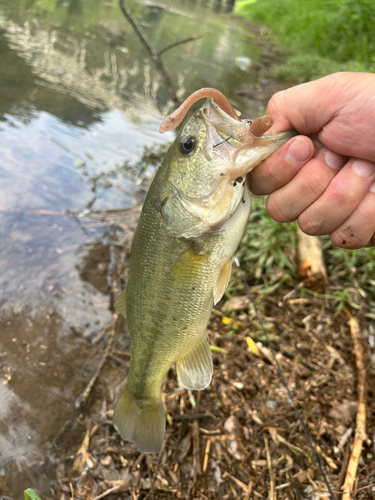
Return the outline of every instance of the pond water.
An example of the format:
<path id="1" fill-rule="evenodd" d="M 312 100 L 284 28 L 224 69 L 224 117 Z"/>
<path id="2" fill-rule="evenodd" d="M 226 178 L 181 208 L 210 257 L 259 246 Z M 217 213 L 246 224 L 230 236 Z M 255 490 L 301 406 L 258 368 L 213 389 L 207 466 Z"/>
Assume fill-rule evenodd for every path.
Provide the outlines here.
<path id="1" fill-rule="evenodd" d="M 133 207 L 142 202 L 153 168 L 135 170 L 129 166 L 137 163 L 146 147 L 156 147 L 173 139 L 173 132 L 161 136 L 158 131 L 162 118 L 173 106 L 159 76 L 140 42 L 121 14 L 115 0 L 0 0 L 0 498 L 20 498 L 24 489 L 33 485 L 46 495 L 48 482 L 53 476 L 51 471 L 30 485 L 33 467 L 43 460 L 49 443 L 73 412 L 75 400 L 94 372 L 91 340 L 111 319 L 108 273 L 111 263 L 109 244 L 112 230 L 103 224 L 72 216 L 92 211 Z M 228 15 L 190 1 L 131 2 L 131 10 L 157 50 L 177 39 L 200 34 L 200 39 L 169 50 L 162 57 L 181 99 L 200 87 L 213 86 L 223 91 L 239 110 L 245 106 L 234 92 L 243 81 L 251 81 L 249 62 L 257 59 L 260 49 L 253 42 L 253 35 Z"/>

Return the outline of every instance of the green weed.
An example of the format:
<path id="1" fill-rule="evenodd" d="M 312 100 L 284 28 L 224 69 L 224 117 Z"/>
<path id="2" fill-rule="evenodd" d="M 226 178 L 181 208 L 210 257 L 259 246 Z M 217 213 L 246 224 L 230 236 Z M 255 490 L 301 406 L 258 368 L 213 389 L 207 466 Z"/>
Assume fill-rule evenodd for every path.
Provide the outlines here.
<path id="1" fill-rule="evenodd" d="M 40 498 L 33 489 L 29 488 L 25 490 L 24 493 L 25 500 L 41 500 Z"/>
<path id="2" fill-rule="evenodd" d="M 340 313 L 344 308 L 350 307 L 355 309 L 359 309 L 360 307 L 355 301 L 351 287 L 346 287 L 341 290 L 333 291 L 332 297 L 335 307 L 336 314 Z"/>
<path id="3" fill-rule="evenodd" d="M 295 268 L 294 257 L 296 244 L 295 223 L 287 224 L 280 224 L 274 221 L 267 213 L 265 207 L 265 200 L 260 198 L 254 198 L 252 203 L 253 205 L 249 220 L 245 230 L 244 236 L 237 254 L 243 268 L 253 276 L 259 283 L 258 291 L 262 291 L 262 293 L 271 293 L 277 289 L 282 283 L 290 282 L 295 276 Z"/>

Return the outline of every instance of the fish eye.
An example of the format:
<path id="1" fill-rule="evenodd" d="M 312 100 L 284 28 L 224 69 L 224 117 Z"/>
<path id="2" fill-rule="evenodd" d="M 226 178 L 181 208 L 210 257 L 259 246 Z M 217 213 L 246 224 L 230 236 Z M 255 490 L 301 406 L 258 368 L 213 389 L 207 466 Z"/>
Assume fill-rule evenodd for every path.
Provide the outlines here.
<path id="1" fill-rule="evenodd" d="M 194 150 L 196 145 L 196 139 L 192 136 L 183 136 L 181 139 L 178 147 L 181 154 L 186 155 L 187 155 L 191 154 Z"/>

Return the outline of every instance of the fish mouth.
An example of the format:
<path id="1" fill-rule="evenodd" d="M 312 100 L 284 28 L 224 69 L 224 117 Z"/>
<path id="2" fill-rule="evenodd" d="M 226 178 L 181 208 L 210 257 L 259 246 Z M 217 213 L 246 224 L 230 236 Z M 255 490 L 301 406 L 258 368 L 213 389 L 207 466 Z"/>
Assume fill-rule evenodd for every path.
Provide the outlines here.
<path id="1" fill-rule="evenodd" d="M 293 130 L 270 135 L 262 135 L 258 137 L 253 134 L 251 130 L 252 121 L 236 119 L 230 116 L 224 111 L 211 99 L 207 99 L 201 110 L 203 119 L 206 126 L 206 143 L 204 148 L 207 158 L 211 160 L 218 160 L 229 162 L 228 169 L 233 171 L 231 176 L 245 175 L 274 152 L 293 136 L 297 135 L 297 132 Z"/>
<path id="2" fill-rule="evenodd" d="M 254 141 L 250 136 L 250 128 L 248 123 L 232 117 L 219 107 L 217 103 L 212 99 L 207 99 L 202 108 L 202 116 L 208 130 L 210 132 L 215 144 L 219 141 L 222 140 L 230 141 L 235 147 L 239 147 Z M 214 133 L 214 132 L 216 132 L 216 138 Z"/>

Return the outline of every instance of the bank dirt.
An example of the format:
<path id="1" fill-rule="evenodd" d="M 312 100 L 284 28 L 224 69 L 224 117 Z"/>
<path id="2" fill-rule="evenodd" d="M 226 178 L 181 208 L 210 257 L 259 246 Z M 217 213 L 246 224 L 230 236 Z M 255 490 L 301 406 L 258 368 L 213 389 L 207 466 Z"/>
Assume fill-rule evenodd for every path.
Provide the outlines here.
<path id="1" fill-rule="evenodd" d="M 167 417 L 166 440 L 159 456 L 146 456 L 138 452 L 131 443 L 124 443 L 112 426 L 113 408 L 126 379 L 129 363 L 130 338 L 126 329 L 126 321 L 114 311 L 112 322 L 92 340 L 93 371 L 91 379 L 76 400 L 76 416 L 68 421 L 51 445 L 51 459 L 56 468 L 54 498 L 64 500 L 74 498 L 87 500 L 104 498 L 217 499 L 268 499 L 272 490 L 274 499 L 329 498 L 320 471 L 287 395 L 272 354 L 273 350 L 282 369 L 289 389 L 313 440 L 332 490 L 339 496 L 353 442 L 358 395 L 358 377 L 347 318 L 344 313 L 336 315 L 326 299 L 312 296 L 302 297 L 298 281 L 294 287 L 286 287 L 271 296 L 254 297 L 272 345 L 267 343 L 252 305 L 245 293 L 218 304 L 211 316 L 208 330 L 213 352 L 214 371 L 212 383 L 205 391 L 187 391 L 179 386 L 175 371 L 172 367 L 162 389 Z M 369 325 L 360 310 L 355 312 L 360 325 L 367 377 L 367 440 L 364 444 L 356 480 L 354 499 L 374 498 L 375 469 L 373 436 L 375 428 L 374 367 L 370 360 Z M 113 299 L 123 287 L 129 272 L 131 235 L 134 231 L 139 211 L 128 211 L 92 214 L 96 220 L 104 220 L 123 228 L 128 236 L 124 245 L 117 245 L 116 266 L 112 276 Z"/>

